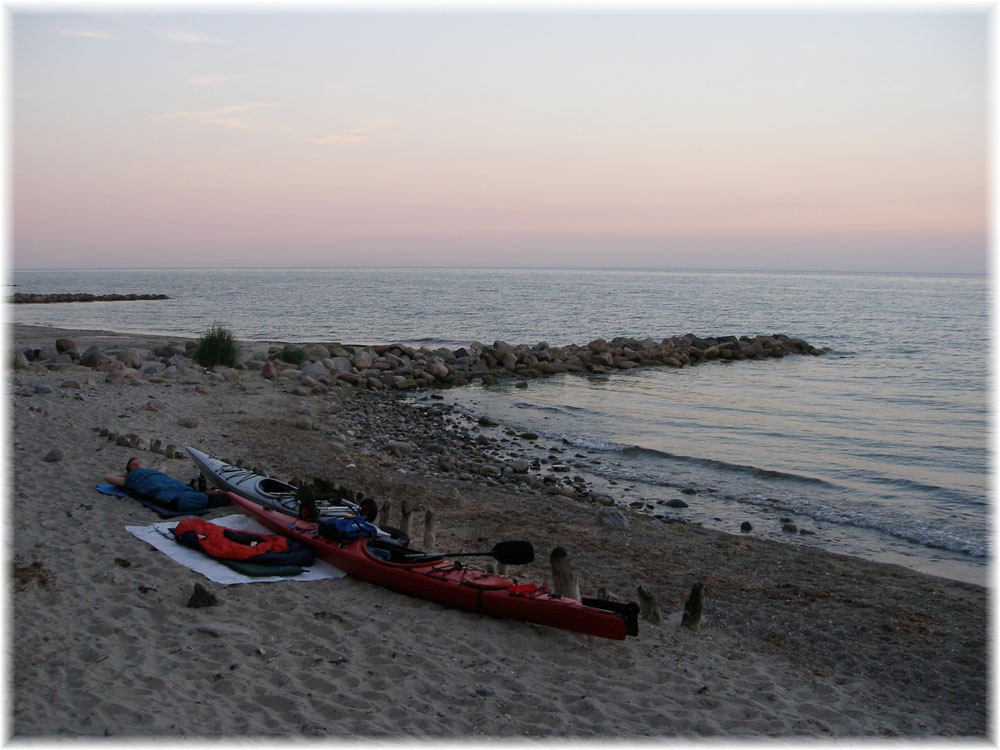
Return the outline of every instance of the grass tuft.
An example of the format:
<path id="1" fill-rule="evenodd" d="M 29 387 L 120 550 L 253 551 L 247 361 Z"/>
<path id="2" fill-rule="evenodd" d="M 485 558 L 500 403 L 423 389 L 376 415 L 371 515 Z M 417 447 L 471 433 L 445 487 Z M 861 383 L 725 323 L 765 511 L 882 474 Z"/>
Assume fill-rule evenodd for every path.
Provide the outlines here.
<path id="1" fill-rule="evenodd" d="M 216 322 L 198 341 L 192 358 L 203 367 L 210 368 L 221 364 L 230 367 L 236 367 L 239 347 L 232 333 Z"/>

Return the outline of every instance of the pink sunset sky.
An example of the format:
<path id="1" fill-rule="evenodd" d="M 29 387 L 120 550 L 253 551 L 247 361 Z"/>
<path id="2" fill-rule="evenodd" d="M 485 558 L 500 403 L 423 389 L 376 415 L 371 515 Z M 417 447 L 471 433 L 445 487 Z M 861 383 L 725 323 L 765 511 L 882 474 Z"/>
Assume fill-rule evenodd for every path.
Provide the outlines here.
<path id="1" fill-rule="evenodd" d="M 524 13 L 348 9 L 262 12 L 138 12 L 126 8 L 65 12 L 14 7 L 8 17 L 11 101 L 10 261 L 15 268 L 442 266 L 617 267 L 986 273 L 989 241 L 988 7 L 971 5 L 951 11 L 931 8 L 875 12 L 847 7 L 843 13 L 646 9 L 620 13 L 603 8 Z"/>

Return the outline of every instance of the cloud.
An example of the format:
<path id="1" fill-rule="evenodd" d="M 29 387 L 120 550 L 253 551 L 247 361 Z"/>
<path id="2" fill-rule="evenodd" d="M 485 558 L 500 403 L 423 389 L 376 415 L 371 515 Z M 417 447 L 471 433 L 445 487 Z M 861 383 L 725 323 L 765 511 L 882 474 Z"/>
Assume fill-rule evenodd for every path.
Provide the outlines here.
<path id="1" fill-rule="evenodd" d="M 252 103 L 239 105 L 231 105 L 210 110 L 186 111 L 154 115 L 153 119 L 158 121 L 169 120 L 183 121 L 241 130 L 254 130 L 269 126 L 272 124 L 259 119 L 259 114 L 265 111 L 277 107 L 275 103 Z"/>
<path id="2" fill-rule="evenodd" d="M 371 143 L 375 140 L 371 135 L 390 128 L 397 124 L 393 120 L 386 118 L 378 118 L 368 125 L 358 128 L 338 130 L 323 136 L 311 138 L 310 142 L 319 145 L 359 145 Z"/>
<path id="3" fill-rule="evenodd" d="M 196 45 L 205 44 L 229 44 L 232 42 L 216 37 L 212 36 L 196 30 L 174 28 L 161 30 L 158 33 L 161 38 L 167 41 L 180 44 Z"/>
<path id="4" fill-rule="evenodd" d="M 90 39 L 103 40 L 116 39 L 116 35 L 102 30 L 90 28 L 62 28 L 59 33 L 65 36 Z"/>

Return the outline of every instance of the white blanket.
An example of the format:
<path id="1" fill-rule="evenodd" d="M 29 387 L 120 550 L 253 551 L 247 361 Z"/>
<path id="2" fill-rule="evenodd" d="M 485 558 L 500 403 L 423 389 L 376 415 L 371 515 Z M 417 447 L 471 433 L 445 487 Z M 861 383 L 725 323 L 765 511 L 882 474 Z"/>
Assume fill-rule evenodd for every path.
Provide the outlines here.
<path id="1" fill-rule="evenodd" d="M 176 519 L 147 526 L 126 526 L 126 530 L 138 538 L 149 543 L 175 561 L 203 575 L 214 582 L 226 585 L 242 583 L 283 581 L 311 581 L 327 579 L 344 578 L 346 574 L 330 564 L 318 559 L 301 574 L 294 576 L 248 576 L 240 573 L 198 551 L 182 545 L 175 541 L 170 532 L 181 519 Z M 223 518 L 211 519 L 212 523 L 232 529 L 263 534 L 273 533 L 253 519 L 241 514 L 234 514 Z"/>

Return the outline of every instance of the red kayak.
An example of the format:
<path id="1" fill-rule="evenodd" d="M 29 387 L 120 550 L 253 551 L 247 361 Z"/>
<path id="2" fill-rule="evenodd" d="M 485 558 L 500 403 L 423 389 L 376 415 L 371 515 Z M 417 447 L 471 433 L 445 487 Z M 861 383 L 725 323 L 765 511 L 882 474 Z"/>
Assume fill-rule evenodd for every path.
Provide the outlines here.
<path id="1" fill-rule="evenodd" d="M 381 538 L 338 541 L 322 536 L 319 523 L 299 519 L 230 492 L 229 498 L 241 511 L 275 532 L 307 544 L 318 557 L 352 576 L 395 591 L 455 608 L 502 618 L 509 618 L 606 638 L 622 640 L 638 632 L 638 605 L 583 598 L 581 602 L 550 592 L 546 586 L 520 583 L 447 558 L 457 556 L 409 549 L 394 540 Z M 505 544 L 518 545 L 525 542 L 501 543 L 494 550 Z"/>

